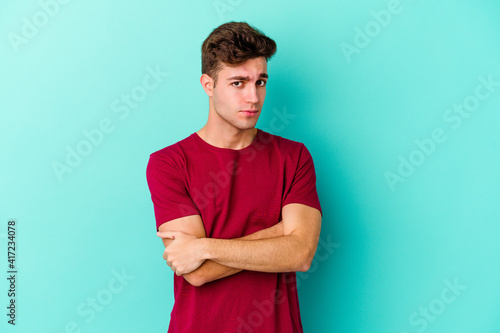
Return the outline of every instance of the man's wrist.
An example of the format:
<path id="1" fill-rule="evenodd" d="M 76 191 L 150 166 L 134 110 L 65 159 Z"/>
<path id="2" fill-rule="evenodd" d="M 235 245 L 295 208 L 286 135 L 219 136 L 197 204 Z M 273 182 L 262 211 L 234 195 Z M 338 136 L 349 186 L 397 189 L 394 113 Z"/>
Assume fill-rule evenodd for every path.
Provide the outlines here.
<path id="1" fill-rule="evenodd" d="M 208 238 L 201 238 L 203 239 L 199 239 L 201 246 L 202 259 L 209 260 L 210 260 L 213 258 L 211 254 L 211 251 L 212 239 Z"/>

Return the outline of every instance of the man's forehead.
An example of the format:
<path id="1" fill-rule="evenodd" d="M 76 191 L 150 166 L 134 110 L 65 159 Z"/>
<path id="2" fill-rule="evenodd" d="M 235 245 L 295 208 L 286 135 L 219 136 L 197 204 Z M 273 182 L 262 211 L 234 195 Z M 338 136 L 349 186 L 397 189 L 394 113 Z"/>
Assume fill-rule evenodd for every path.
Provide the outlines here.
<path id="1" fill-rule="evenodd" d="M 261 61 L 258 57 L 257 60 L 251 59 L 241 64 L 237 65 L 228 65 L 222 62 L 222 67 L 219 74 L 225 77 L 240 76 L 248 76 L 267 77 L 267 63 L 263 57 Z"/>

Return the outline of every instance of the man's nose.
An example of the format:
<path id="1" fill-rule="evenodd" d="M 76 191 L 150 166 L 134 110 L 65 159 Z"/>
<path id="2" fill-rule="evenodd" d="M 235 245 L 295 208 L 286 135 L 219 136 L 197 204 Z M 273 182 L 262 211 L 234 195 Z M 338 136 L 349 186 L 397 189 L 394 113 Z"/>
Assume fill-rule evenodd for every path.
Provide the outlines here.
<path id="1" fill-rule="evenodd" d="M 259 97 L 257 93 L 257 88 L 253 85 L 247 85 L 246 94 L 245 93 L 246 102 L 248 103 L 255 104 L 259 102 Z"/>

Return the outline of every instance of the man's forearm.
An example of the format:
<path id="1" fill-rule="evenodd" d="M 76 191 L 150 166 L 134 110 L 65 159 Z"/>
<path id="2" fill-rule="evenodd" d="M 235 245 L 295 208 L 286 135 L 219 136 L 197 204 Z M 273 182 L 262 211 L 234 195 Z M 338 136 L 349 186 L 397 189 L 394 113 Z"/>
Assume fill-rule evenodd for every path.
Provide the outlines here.
<path id="1" fill-rule="evenodd" d="M 277 237 L 253 240 L 231 239 L 203 239 L 203 257 L 223 265 L 237 269 L 258 271 L 265 272 L 275 272 L 308 271 L 317 246 L 308 245 L 303 241 L 303 237 L 292 234 Z"/>
<path id="2" fill-rule="evenodd" d="M 230 267 L 211 260 L 206 260 L 199 268 L 192 272 L 184 275 L 183 276 L 188 282 L 195 286 L 200 286 L 206 283 L 226 277 L 238 273 L 244 269 Z M 278 237 L 283 235 L 283 231 L 282 220 L 279 223 L 269 228 L 261 230 L 249 235 L 237 239 L 239 240 L 253 240 L 269 238 Z"/>

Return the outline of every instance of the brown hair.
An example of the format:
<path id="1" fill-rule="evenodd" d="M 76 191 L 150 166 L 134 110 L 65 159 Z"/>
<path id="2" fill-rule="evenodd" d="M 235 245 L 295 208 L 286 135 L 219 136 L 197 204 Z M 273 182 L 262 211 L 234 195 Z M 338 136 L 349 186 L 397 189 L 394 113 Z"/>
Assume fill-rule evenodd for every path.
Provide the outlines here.
<path id="1" fill-rule="evenodd" d="M 271 39 L 255 28 L 244 22 L 229 22 L 221 25 L 212 31 L 202 44 L 202 74 L 206 74 L 214 79 L 214 87 L 217 80 L 217 75 L 221 68 L 223 63 L 229 65 L 238 65 L 250 59 L 264 56 L 267 62 L 273 56 L 276 51 L 276 43 Z"/>

